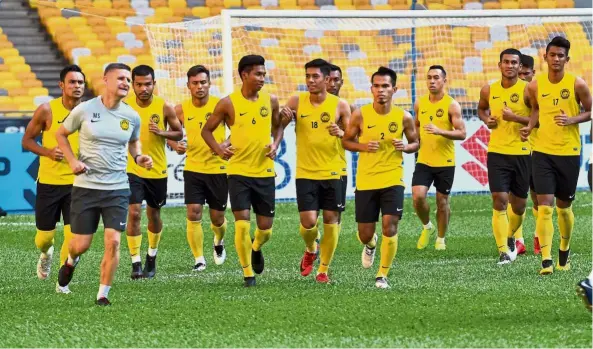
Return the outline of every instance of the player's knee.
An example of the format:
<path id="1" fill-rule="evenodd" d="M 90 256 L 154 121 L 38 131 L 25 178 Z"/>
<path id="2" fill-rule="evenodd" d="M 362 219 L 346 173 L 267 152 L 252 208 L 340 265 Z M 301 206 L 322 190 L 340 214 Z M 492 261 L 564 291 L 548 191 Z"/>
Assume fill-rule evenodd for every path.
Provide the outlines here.
<path id="1" fill-rule="evenodd" d="M 222 226 L 224 223 L 225 217 L 224 219 L 224 214 L 218 213 L 213 213 L 212 210 L 210 216 L 212 224 L 218 227 Z"/>
<path id="2" fill-rule="evenodd" d="M 391 237 L 396 235 L 397 233 L 397 224 L 394 223 L 390 221 L 389 223 L 384 223 L 382 227 L 382 232 L 383 236 Z"/>
<path id="3" fill-rule="evenodd" d="M 128 216 L 128 220 L 129 220 L 128 224 L 139 224 L 141 220 L 141 211 L 139 210 L 134 209 L 130 208 Z"/>
<path id="4" fill-rule="evenodd" d="M 334 224 L 338 223 L 339 217 L 339 212 L 333 212 L 329 211 L 325 212 L 324 210 L 323 217 L 323 223 L 326 224 Z"/>
<path id="5" fill-rule="evenodd" d="M 120 243 L 119 239 L 113 238 L 111 239 L 106 239 L 105 244 L 105 253 L 109 255 L 113 256 L 119 251 Z"/>
<path id="6" fill-rule="evenodd" d="M 268 220 L 262 220 L 257 222 L 257 225 L 258 229 L 263 230 L 267 230 L 272 228 L 273 222 L 270 218 L 269 222 Z"/>
<path id="7" fill-rule="evenodd" d="M 305 220 L 307 221 L 302 221 L 301 224 L 304 228 L 308 230 L 313 228 L 316 224 L 316 223 L 317 222 L 313 221 Z"/>
<path id="8" fill-rule="evenodd" d="M 437 210 L 442 212 L 449 211 L 450 209 L 449 204 L 449 200 L 446 198 L 438 198 L 437 201 Z"/>

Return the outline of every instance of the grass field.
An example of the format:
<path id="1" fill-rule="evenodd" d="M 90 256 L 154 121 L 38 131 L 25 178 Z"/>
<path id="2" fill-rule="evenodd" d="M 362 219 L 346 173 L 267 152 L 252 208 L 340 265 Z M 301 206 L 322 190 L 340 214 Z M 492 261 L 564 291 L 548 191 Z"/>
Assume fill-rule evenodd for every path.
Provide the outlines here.
<path id="1" fill-rule="evenodd" d="M 213 264 L 210 229 L 205 230 L 207 270 L 199 274 L 192 274 L 193 259 L 185 237 L 185 208 L 164 208 L 163 217 L 165 227 L 159 252 L 157 277 L 152 280 L 133 281 L 129 279 L 130 263 L 126 241 L 122 239 L 120 266 L 110 296 L 113 306 L 102 309 L 93 305 L 98 286 L 99 265 L 102 254 L 102 233 L 98 232 L 92 248 L 83 257 L 74 275 L 70 295 L 58 295 L 54 291 L 58 267 L 57 253 L 50 278 L 45 282 L 37 279 L 35 271 L 38 254 L 34 245 L 34 215 L 9 216 L 0 220 L 0 347 L 592 347 L 592 317 L 575 294 L 575 283 L 590 274 L 592 239 L 591 194 L 580 192 L 575 203 L 576 222 L 572 242 L 572 270 L 543 277 L 538 275 L 540 259 L 532 253 L 533 218 L 529 213 L 524 228 L 528 253 L 509 266 L 498 266 L 496 249 L 491 230 L 490 198 L 486 196 L 453 196 L 452 201 L 452 218 L 446 251 L 438 252 L 431 245 L 424 252 L 415 249 L 420 226 L 411 206 L 411 199 L 406 199 L 404 219 L 400 224 L 399 250 L 389 278 L 392 289 L 386 290 L 374 289 L 377 260 L 373 269 L 362 269 L 360 259 L 361 247 L 355 236 L 353 202 L 349 202 L 342 235 L 330 273 L 331 285 L 315 284 L 314 275 L 304 278 L 299 275 L 299 262 L 304 248 L 299 234 L 296 204 L 278 204 L 272 239 L 263 249 L 267 268 L 259 278 L 257 288 L 244 289 L 233 242 L 234 228 L 230 223 L 227 239 L 228 260 L 222 267 Z M 553 256 L 557 257 L 558 233 L 556 229 Z M 58 232 L 56 242 L 60 246 L 62 234 Z M 145 255 L 147 240 L 145 236 L 142 250 Z"/>

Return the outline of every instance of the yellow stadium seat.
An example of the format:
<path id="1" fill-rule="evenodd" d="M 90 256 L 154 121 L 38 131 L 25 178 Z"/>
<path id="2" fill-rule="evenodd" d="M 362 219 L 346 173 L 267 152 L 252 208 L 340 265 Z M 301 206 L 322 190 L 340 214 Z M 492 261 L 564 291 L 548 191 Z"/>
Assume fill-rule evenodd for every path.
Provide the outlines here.
<path id="1" fill-rule="evenodd" d="M 39 88 L 32 88 L 28 90 L 28 95 L 32 97 L 41 96 L 48 96 L 49 94 L 49 93 L 48 89 L 41 87 L 37 87 Z"/>
<path id="2" fill-rule="evenodd" d="M 574 8 L 575 6 L 574 1 L 572 0 L 556 0 L 556 7 L 559 8 Z"/>
<path id="3" fill-rule="evenodd" d="M 55 2 L 55 6 L 58 8 L 66 8 L 70 9 L 75 7 L 75 5 L 74 1 L 70 0 L 58 0 Z"/>
<path id="4" fill-rule="evenodd" d="M 98 9 L 111 9 L 112 7 L 112 2 L 108 0 L 96 0 L 93 2 L 93 6 Z"/>
<path id="5" fill-rule="evenodd" d="M 159 7 L 155 9 L 155 16 L 158 17 L 169 17 L 173 15 L 173 11 L 171 8 L 167 7 Z"/>
<path id="6" fill-rule="evenodd" d="M 165 7 L 168 5 L 166 0 L 150 0 L 150 7 L 155 9 L 159 7 Z"/>
<path id="7" fill-rule="evenodd" d="M 534 9 L 538 7 L 536 2 L 533 0 L 523 0 L 519 2 L 520 4 L 520 8 L 523 9 Z"/>
<path id="8" fill-rule="evenodd" d="M 443 3 L 448 9 L 461 9 L 462 5 L 460 0 L 444 0 Z"/>
<path id="9" fill-rule="evenodd" d="M 4 58 L 5 59 L 8 57 L 15 56 L 19 56 L 19 51 L 15 48 L 7 48 L 5 49 L 1 49 L 0 52 L 0 57 Z"/>
<path id="10" fill-rule="evenodd" d="M 6 80 L 0 79 L 0 88 L 10 89 L 11 88 L 17 88 L 22 87 L 23 83 L 19 80 L 15 80 L 14 77 L 11 77 L 11 80 Z M 0 73 L 0 75 L 2 74 L 4 73 Z"/>
<path id="11" fill-rule="evenodd" d="M 95 40 L 91 40 L 86 43 L 86 47 L 87 47 L 92 50 L 96 48 L 102 48 L 105 46 L 103 41 Z"/>
<path id="12" fill-rule="evenodd" d="M 20 105 L 27 105 L 32 104 L 32 97 L 28 96 L 17 96 L 12 98 L 12 102 L 15 104 Z"/>
<path id="13" fill-rule="evenodd" d="M 485 10 L 496 9 L 501 9 L 501 3 L 499 2 L 488 2 L 484 3 L 483 7 Z"/>
<path id="14" fill-rule="evenodd" d="M 14 73 L 18 76 L 18 74 L 25 72 L 29 72 L 31 71 L 31 67 L 27 64 L 21 64 L 17 65 L 11 65 L 10 70 L 10 71 Z"/>
<path id="15" fill-rule="evenodd" d="M 375 5 L 372 7 L 376 10 L 392 10 L 392 6 L 388 4 L 382 4 L 380 5 Z"/>
<path id="16" fill-rule="evenodd" d="M 242 5 L 241 0 L 224 0 L 223 3 L 225 8 L 237 7 L 241 7 Z"/>
<path id="17" fill-rule="evenodd" d="M 83 17 L 71 17 L 69 18 L 68 19 L 68 24 L 69 24 L 71 28 L 77 28 L 83 26 L 87 26 L 88 24 L 87 18 Z"/>
<path id="18" fill-rule="evenodd" d="M 520 8 L 519 3 L 518 1 L 511 0 L 509 1 L 502 1 L 501 4 L 501 8 L 504 9 L 518 9 Z"/>
<path id="19" fill-rule="evenodd" d="M 556 1 L 554 0 L 540 0 L 538 3 L 538 8 L 543 9 L 549 9 L 556 8 Z"/>
<path id="20" fill-rule="evenodd" d="M 0 96 L 0 105 L 14 104 L 13 103 L 13 98 L 9 96 Z"/>

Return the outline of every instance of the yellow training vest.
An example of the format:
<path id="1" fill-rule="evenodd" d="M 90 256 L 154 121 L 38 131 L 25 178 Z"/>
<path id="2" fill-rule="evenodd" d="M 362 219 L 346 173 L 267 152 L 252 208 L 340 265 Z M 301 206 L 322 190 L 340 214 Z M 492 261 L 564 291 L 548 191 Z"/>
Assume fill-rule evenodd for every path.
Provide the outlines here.
<path id="1" fill-rule="evenodd" d="M 296 172 L 296 179 L 302 179 L 322 180 L 331 179 L 339 179 L 343 168 L 338 145 L 339 138 L 335 136 L 331 136 L 327 128 L 331 122 L 336 122 L 336 117 L 339 100 L 336 96 L 328 94 L 322 104 L 318 106 L 313 106 L 310 101 L 310 92 L 304 92 L 299 95 L 295 129 L 296 135 L 296 149 L 297 153 Z"/>
<path id="2" fill-rule="evenodd" d="M 187 100 L 182 103 L 182 107 L 184 118 L 184 124 L 187 136 L 187 156 L 185 162 L 185 170 L 188 171 L 209 174 L 222 174 L 226 173 L 227 162 L 217 155 L 212 153 L 212 151 L 201 136 L 201 132 L 202 128 L 212 113 L 220 98 L 213 96 L 209 96 L 208 101 L 203 107 L 197 107 L 193 104 L 191 99 Z M 214 130 L 213 135 L 217 143 L 222 143 L 225 139 L 225 127 L 223 122 Z"/>
<path id="3" fill-rule="evenodd" d="M 575 155 L 580 155 L 581 145 L 579 128 L 578 124 L 566 126 L 557 126 L 554 120 L 554 117 L 561 114 L 561 110 L 565 112 L 569 117 L 577 117 L 580 113 L 580 106 L 577 102 L 574 88 L 576 79 L 575 75 L 566 72 L 561 81 L 555 84 L 550 82 L 546 73 L 542 73 L 537 75 L 537 99 L 539 106 L 539 128 L 534 150 L 540 152 L 552 155 L 562 155 L 566 156 Z"/>
<path id="4" fill-rule="evenodd" d="M 60 161 L 56 161 L 44 156 L 40 156 L 38 174 L 38 181 L 43 184 L 58 185 L 72 185 L 74 180 L 74 175 L 66 159 L 65 158 Z M 49 103 L 52 117 L 50 128 L 42 131 L 42 146 L 48 149 L 54 149 L 58 144 L 55 136 L 56 132 L 69 114 L 71 112 L 63 106 L 62 97 L 51 100 Z M 77 131 L 68 136 L 68 139 L 75 157 L 78 157 L 79 148 L 78 131 Z"/>
<path id="5" fill-rule="evenodd" d="M 404 186 L 403 175 L 403 161 L 402 152 L 396 150 L 392 143 L 392 139 L 402 139 L 404 110 L 396 106 L 392 106 L 391 111 L 385 115 L 379 115 L 374 109 L 372 104 L 368 104 L 360 108 L 363 121 L 360 132 L 359 139 L 359 143 L 366 143 L 370 141 L 376 141 L 380 142 L 380 147 L 376 153 L 360 152 L 357 168 L 357 173 L 356 186 L 357 190 L 365 190 L 380 189 L 398 185 Z"/>
<path id="6" fill-rule="evenodd" d="M 496 118 L 498 124 L 496 128 L 492 129 L 488 148 L 488 152 L 510 155 L 530 155 L 530 147 L 528 142 L 522 142 L 520 135 L 520 129 L 525 126 L 516 122 L 511 122 L 503 120 L 502 111 L 505 106 L 511 109 L 514 114 L 525 117 L 530 117 L 531 109 L 524 103 L 524 92 L 528 82 L 519 79 L 513 86 L 505 89 L 501 84 L 501 79 L 490 85 L 489 107 L 492 117 Z"/>
<path id="7" fill-rule="evenodd" d="M 156 123 L 159 129 L 166 130 L 166 123 L 163 113 L 165 102 L 163 98 L 153 95 L 151 104 L 147 107 L 140 107 L 136 101 L 136 97 L 133 95 L 125 101 L 131 107 L 139 114 L 141 119 L 140 132 L 140 140 L 142 148 L 142 153 L 151 157 L 153 161 L 153 165 L 152 169 L 148 170 L 136 164 L 128 151 L 128 159 L 127 172 L 131 173 L 143 178 L 167 178 L 167 161 L 165 153 L 165 137 L 158 136 L 149 131 L 149 126 L 150 122 Z"/>
<path id="8" fill-rule="evenodd" d="M 454 141 L 439 135 L 428 134 L 424 129 L 424 126 L 431 123 L 440 129 L 449 131 L 454 129 L 449 117 L 449 107 L 454 99 L 445 93 L 442 99 L 435 103 L 431 102 L 428 95 L 422 97 L 419 101 L 418 115 L 417 116 L 420 126 L 419 130 L 420 138 L 420 147 L 417 162 L 432 167 L 446 167 L 455 165 L 455 150 Z"/>
<path id="9" fill-rule="evenodd" d="M 250 101 L 243 97 L 240 89 L 229 95 L 231 101 L 234 108 L 234 123 L 230 128 L 231 134 L 230 138 L 232 146 L 235 148 L 235 152 L 229 161 L 227 174 L 232 175 L 238 175 L 250 177 L 275 177 L 274 165 L 274 161 L 266 156 L 269 149 L 265 147 L 272 143 L 271 137 L 272 123 L 272 116 L 271 99 L 270 95 L 264 92 L 259 92 L 258 100 L 254 101 Z"/>

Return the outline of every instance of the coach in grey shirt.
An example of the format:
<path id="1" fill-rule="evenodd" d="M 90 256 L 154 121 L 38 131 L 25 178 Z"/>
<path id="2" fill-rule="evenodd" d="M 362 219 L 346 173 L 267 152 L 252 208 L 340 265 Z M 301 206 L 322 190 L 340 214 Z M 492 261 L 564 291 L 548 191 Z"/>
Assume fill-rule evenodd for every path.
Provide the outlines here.
<path id="1" fill-rule="evenodd" d="M 101 268 L 101 279 L 96 305 L 111 305 L 107 297 L 119 260 L 120 233 L 125 230 L 130 192 L 126 171 L 128 150 L 138 165 L 147 168 L 152 168 L 152 159 L 146 155 L 142 155 L 139 138 L 141 120 L 137 112 L 122 101 L 127 95 L 130 88 L 131 78 L 130 68 L 126 64 L 112 63 L 107 66 L 104 73 L 105 91 L 102 95 L 81 104 L 73 109 L 56 134 L 58 144 L 76 177 L 73 186 L 71 204 L 71 228 L 74 235 L 70 244 L 68 260 L 60 269 L 58 280 L 59 291 L 64 291 L 71 279 L 80 255 L 90 248 L 93 236 L 98 227 L 99 219 L 103 219 L 105 231 L 105 250 Z M 79 159 L 75 157 L 66 136 L 77 131 L 79 132 Z"/>

